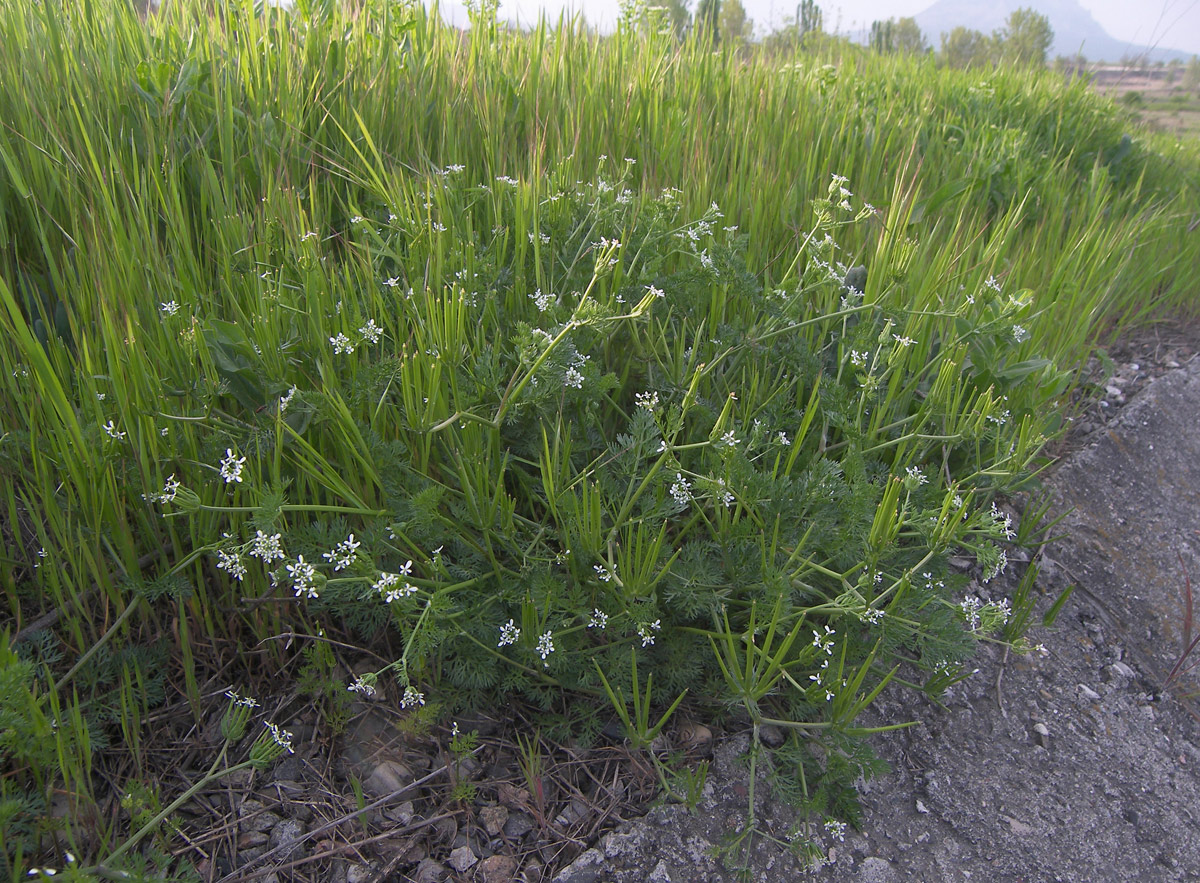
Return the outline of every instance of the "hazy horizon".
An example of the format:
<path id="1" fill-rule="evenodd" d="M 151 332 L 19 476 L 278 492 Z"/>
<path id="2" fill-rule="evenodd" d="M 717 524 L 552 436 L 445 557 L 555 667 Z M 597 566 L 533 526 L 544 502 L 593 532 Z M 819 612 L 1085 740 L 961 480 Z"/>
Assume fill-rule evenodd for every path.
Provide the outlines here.
<path id="1" fill-rule="evenodd" d="M 1122 0 L 1079 0 L 1080 5 L 1114 38 L 1125 43 L 1200 54 L 1200 0 L 1156 0 L 1145 7 Z M 933 5 L 932 0 L 817 0 L 824 13 L 826 30 L 857 37 L 875 20 L 916 15 Z M 532 25 L 542 10 L 553 20 L 563 11 L 582 12 L 589 23 L 608 31 L 616 24 L 619 0 L 502 0 L 499 11 L 502 18 Z M 796 5 L 786 0 L 741 0 L 759 36 L 793 20 Z M 466 13 L 462 0 L 444 0 L 439 4 L 446 19 L 458 24 L 466 24 Z M 1038 0 L 1025 0 L 1023 4 L 1038 8 Z M 926 35 L 936 46 L 938 35 Z M 698 0 L 691 0 L 688 7 L 694 9 Z"/>

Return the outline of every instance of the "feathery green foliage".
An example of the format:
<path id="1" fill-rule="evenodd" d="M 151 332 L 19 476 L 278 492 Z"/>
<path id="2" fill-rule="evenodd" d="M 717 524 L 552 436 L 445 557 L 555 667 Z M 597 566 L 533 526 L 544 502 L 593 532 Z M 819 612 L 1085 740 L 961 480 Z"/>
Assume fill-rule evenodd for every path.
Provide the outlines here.
<path id="1" fill-rule="evenodd" d="M 365 644 L 390 629 L 401 653 L 359 689 L 392 678 L 410 708 L 435 695 L 447 710 L 504 693 L 545 706 L 564 697 L 639 697 L 617 715 L 648 735 L 647 699 L 666 710 L 681 692 L 790 729 L 789 757 L 815 812 L 845 805 L 844 778 L 870 769 L 866 760 L 832 770 L 817 757 L 857 757 L 855 717 L 903 662 L 934 691 L 954 678 L 980 636 L 1004 629 L 1005 605 L 968 597 L 946 563 L 951 553 L 977 556 L 986 579 L 1003 568 L 1008 529 L 990 501 L 1025 486 L 1073 385 L 1073 367 L 1113 328 L 1195 306 L 1188 289 L 1200 247 L 1187 230 L 1200 172 L 1196 149 L 1128 133 L 1109 102 L 1040 71 L 939 71 L 930 60 L 813 43 L 797 53 L 713 51 L 710 41 L 630 28 L 603 38 L 574 23 L 512 33 L 482 11 L 462 34 L 415 9 L 379 0 L 350 19 L 334 4 L 300 0 L 291 11 L 243 2 L 173 3 L 144 22 L 118 1 L 0 3 L 0 352 L 0 446 L 5 600 L 16 628 L 54 610 L 54 638 L 38 661 L 4 664 L 30 727 L 47 715 L 76 716 L 69 768 L 23 758 L 6 785 L 4 807 L 32 807 L 62 778 L 86 776 L 88 733 L 137 749 L 129 724 L 164 696 L 138 649 L 175 636 L 169 663 L 198 715 L 202 701 L 191 635 L 247 640 L 337 626 Z M 14 809 L 0 825 L 12 871 L 16 865 Z"/>

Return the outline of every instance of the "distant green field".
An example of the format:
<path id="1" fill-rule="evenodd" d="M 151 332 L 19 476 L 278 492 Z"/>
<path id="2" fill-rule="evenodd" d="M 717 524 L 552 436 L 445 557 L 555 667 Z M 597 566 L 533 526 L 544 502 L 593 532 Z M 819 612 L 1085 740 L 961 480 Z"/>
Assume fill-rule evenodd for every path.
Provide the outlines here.
<path id="1" fill-rule="evenodd" d="M 168 706 L 192 725 L 223 709 L 230 684 L 288 692 L 307 635 L 388 653 L 390 666 L 350 684 L 311 652 L 303 702 L 344 723 L 350 689 L 379 689 L 437 721 L 481 704 L 529 703 L 555 738 L 591 741 L 615 717 L 634 746 L 648 745 L 680 697 L 789 734 L 778 761 L 813 815 L 853 815 L 851 781 L 871 769 L 854 719 L 890 678 L 936 695 L 965 672 L 981 638 L 1024 648 L 1036 592 L 985 601 L 947 559 L 974 558 L 984 582 L 1003 570 L 1011 543 L 1037 540 L 1035 518 L 1016 531 L 992 503 L 1032 486 L 1092 347 L 1129 326 L 1198 312 L 1200 143 L 1152 135 L 1083 83 L 1028 70 L 960 71 L 818 39 L 781 54 L 725 50 L 630 28 L 602 37 L 569 23 L 519 34 L 486 20 L 461 33 L 415 9 L 376 0 L 348 18 L 331 3 L 300 2 L 292 12 L 241 2 L 174 2 L 145 22 L 116 0 L 0 1 L 0 577 L 8 612 L 0 640 L 0 861 L 16 879 L 51 860 L 50 829 L 88 871 L 185 875 L 188 859 L 153 816 L 181 795 L 147 750 L 147 716 Z M 266 766 L 283 747 L 256 717 L 253 751 L 230 722 L 211 774 L 238 763 Z M 158 794 L 139 815 L 105 801 L 135 784 Z M 58 793 L 78 793 L 69 824 L 51 820 Z"/>

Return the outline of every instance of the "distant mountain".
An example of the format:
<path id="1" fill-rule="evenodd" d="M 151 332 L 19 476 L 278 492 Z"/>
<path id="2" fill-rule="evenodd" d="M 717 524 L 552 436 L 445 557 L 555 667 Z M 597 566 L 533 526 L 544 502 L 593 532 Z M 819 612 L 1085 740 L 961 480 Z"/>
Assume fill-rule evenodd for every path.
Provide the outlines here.
<path id="1" fill-rule="evenodd" d="M 1084 7 L 1074 0 L 958 0 L 939 0 L 914 17 L 930 44 L 936 48 L 940 47 L 940 35 L 951 31 L 954 27 L 963 26 L 989 34 L 1003 26 L 1010 13 L 1021 7 L 1031 7 L 1049 19 L 1054 32 L 1054 41 L 1050 51 L 1050 58 L 1060 55 L 1072 56 L 1079 51 L 1091 61 L 1103 60 L 1115 62 L 1127 56 L 1133 57 L 1148 53 L 1150 61 L 1178 59 L 1185 61 L 1190 57 L 1188 53 L 1166 48 L 1149 48 L 1124 42 L 1109 35 Z"/>

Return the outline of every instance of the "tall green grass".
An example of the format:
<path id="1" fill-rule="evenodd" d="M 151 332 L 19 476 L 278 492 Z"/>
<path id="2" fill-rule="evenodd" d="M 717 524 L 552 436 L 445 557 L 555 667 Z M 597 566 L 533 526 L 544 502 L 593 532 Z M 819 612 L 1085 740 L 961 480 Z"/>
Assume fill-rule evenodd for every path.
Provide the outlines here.
<path id="1" fill-rule="evenodd" d="M 252 3 L 173 3 L 144 23 L 122 2 L 2 2 L 0 21 L 0 453 L 4 542 L 0 571 L 12 632 L 47 625 L 15 645 L 36 670 L 10 666 L 24 704 L 10 712 L 40 727 L 50 700 L 75 708 L 77 727 L 59 727 L 58 761 L 10 753 L 32 795 L 69 785 L 89 795 L 90 738 L 116 740 L 140 758 L 137 722 L 177 682 L 201 717 L 216 661 L 196 658 L 196 642 L 238 647 L 338 620 L 366 636 L 390 623 L 405 637 L 401 685 L 439 684 L 464 701 L 500 687 L 547 699 L 550 686 L 623 702 L 609 683 L 638 677 L 625 652 L 652 621 L 667 619 L 657 701 L 724 682 L 758 725 L 783 676 L 816 664 L 792 646 L 800 628 L 834 622 L 850 603 L 893 603 L 954 543 L 993 556 L 986 503 L 1027 479 L 1091 345 L 1132 323 L 1194 312 L 1200 151 L 1130 131 L 1105 99 L 1042 71 L 961 72 L 843 47 L 838 55 L 734 53 L 629 30 L 603 38 L 572 22 L 516 34 L 485 20 L 461 34 L 420 11 L 380 1 L 353 18 L 321 2 L 256 11 Z M 355 532 L 377 566 L 323 573 L 321 604 L 287 603 L 261 568 L 241 582 L 215 566 L 254 531 L 278 528 L 310 563 Z M 802 734 L 851 723 L 860 701 L 890 670 L 867 637 L 858 636 L 832 714 L 803 696 L 788 712 Z M 610 589 L 598 566 L 630 580 L 621 611 L 629 639 L 598 650 L 572 613 L 598 606 Z M 883 648 L 939 671 L 942 621 L 890 637 Z M 361 589 L 408 560 L 416 565 L 410 606 L 367 604 Z M 511 615 L 525 635 L 506 687 L 482 672 L 500 656 L 495 630 Z M 841 511 L 779 507 L 785 485 L 797 498 L 838 485 Z M 533 641 L 550 630 L 589 664 L 539 659 Z M 711 509 L 671 507 L 675 471 Z M 691 681 L 669 673 L 697 651 L 711 657 Z M 671 444 L 634 468 L 620 458 L 661 438 Z M 241 482 L 221 479 L 221 462 L 245 458 Z M 92 856 L 102 856 L 119 832 L 93 831 Z M 655 391 L 662 407 L 638 409 L 634 393 Z M 770 448 L 762 433 L 785 432 L 792 445 Z M 161 499 L 171 477 L 184 485 L 172 502 Z M 846 211 L 834 175 L 855 192 Z M 886 572 L 879 596 L 865 577 Z"/>

